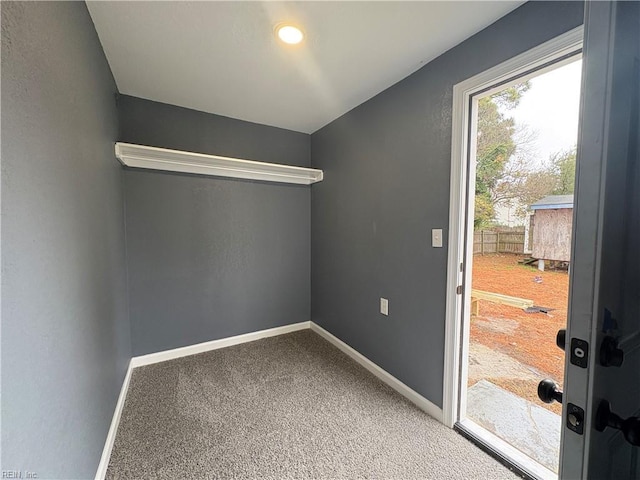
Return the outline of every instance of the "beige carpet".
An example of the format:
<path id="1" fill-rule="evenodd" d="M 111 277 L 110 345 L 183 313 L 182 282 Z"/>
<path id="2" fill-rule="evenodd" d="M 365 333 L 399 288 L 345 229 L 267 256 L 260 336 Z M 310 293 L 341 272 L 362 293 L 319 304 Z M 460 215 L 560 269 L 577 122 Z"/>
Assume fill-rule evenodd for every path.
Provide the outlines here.
<path id="1" fill-rule="evenodd" d="M 108 479 L 150 478 L 165 479 L 204 478 L 334 479 L 351 478 L 407 479 L 512 479 L 518 477 L 464 438 L 422 412 L 322 338 L 308 330 L 293 333 L 135 369 L 133 373 L 107 475 Z"/>

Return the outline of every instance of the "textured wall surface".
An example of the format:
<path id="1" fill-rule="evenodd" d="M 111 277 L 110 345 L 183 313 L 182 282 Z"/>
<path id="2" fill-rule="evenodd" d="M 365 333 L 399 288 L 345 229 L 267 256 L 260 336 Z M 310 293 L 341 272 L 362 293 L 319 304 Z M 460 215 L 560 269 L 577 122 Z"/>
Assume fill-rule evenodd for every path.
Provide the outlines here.
<path id="1" fill-rule="evenodd" d="M 312 167 L 325 169 L 325 181 L 312 187 L 312 319 L 433 402 L 442 406 L 445 318 L 445 294 L 447 270 L 447 239 L 451 146 L 452 89 L 455 84 L 581 24 L 584 9 L 580 2 L 529 2 L 428 64 L 423 68 L 312 135 Z M 431 228 L 444 228 L 444 248 L 431 248 Z M 379 297 L 389 298 L 389 317 L 379 315 Z"/>
<path id="2" fill-rule="evenodd" d="M 38 478 L 91 478 L 95 474 L 130 355 L 130 330 L 127 314 L 122 169 L 112 153 L 117 133 L 116 87 L 84 2 L 2 3 L 2 206 L 2 469 L 37 472 Z"/>
<path id="3" fill-rule="evenodd" d="M 36 472 L 40 478 L 86 478 L 94 476 L 130 353 L 136 355 L 312 319 L 435 403 L 441 406 L 444 336 L 446 249 L 430 248 L 430 228 L 447 227 L 448 216 L 452 87 L 456 83 L 582 23 L 581 2 L 528 3 L 428 65 L 309 137 L 302 134 L 123 96 L 115 107 L 116 88 L 84 2 L 18 3 L 2 2 L 2 339 L 2 468 Z M 113 155 L 114 140 L 302 166 L 324 168 L 326 181 L 310 187 L 121 169 Z M 390 298 L 390 317 L 378 314 L 378 297 Z M 130 301 L 127 297 L 127 263 Z"/>
<path id="4" fill-rule="evenodd" d="M 133 354 L 139 355 L 303 321 L 310 320 L 310 187 L 129 169 L 125 174 L 127 238 Z M 120 141 L 278 163 L 309 166 L 310 135 L 250 123 L 126 96 L 119 98 Z"/>

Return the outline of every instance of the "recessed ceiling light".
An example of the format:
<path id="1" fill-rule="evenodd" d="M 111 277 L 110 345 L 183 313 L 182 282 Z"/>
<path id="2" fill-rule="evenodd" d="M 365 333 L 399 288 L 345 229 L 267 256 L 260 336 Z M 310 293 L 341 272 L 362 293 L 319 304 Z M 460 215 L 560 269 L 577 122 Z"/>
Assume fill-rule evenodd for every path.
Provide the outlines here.
<path id="1" fill-rule="evenodd" d="M 280 24 L 276 26 L 276 33 L 279 39 L 284 42 L 288 44 L 299 44 L 303 40 L 304 36 L 303 32 L 299 28 L 294 26 L 290 24 Z"/>

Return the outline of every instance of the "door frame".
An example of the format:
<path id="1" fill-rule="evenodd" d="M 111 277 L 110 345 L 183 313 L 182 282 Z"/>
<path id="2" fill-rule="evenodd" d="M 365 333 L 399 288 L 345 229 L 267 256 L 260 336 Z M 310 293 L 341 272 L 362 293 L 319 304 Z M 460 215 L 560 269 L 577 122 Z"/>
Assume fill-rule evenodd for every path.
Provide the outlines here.
<path id="1" fill-rule="evenodd" d="M 584 29 L 582 25 L 455 85 L 453 89 L 452 136 L 447 282 L 445 329 L 445 349 L 443 387 L 443 423 L 451 428 L 457 423 L 465 407 L 460 391 L 467 386 L 460 383 L 467 378 L 467 362 L 463 360 L 468 353 L 468 329 L 463 328 L 463 315 L 467 315 L 471 292 L 471 269 L 463 268 L 466 259 L 473 255 L 472 242 L 467 241 L 466 233 L 473 224 L 473 215 L 467 216 L 467 206 L 472 204 L 475 192 L 470 186 L 475 175 L 474 162 L 468 162 L 471 149 L 468 143 L 474 140 L 475 125 L 471 124 L 471 103 L 479 92 L 499 91 L 512 83 L 521 82 L 526 73 L 536 69 L 535 75 L 559 67 L 564 57 L 572 57 L 567 62 L 573 61 L 575 54 L 582 49 Z M 462 295 L 456 292 L 462 284 Z"/>

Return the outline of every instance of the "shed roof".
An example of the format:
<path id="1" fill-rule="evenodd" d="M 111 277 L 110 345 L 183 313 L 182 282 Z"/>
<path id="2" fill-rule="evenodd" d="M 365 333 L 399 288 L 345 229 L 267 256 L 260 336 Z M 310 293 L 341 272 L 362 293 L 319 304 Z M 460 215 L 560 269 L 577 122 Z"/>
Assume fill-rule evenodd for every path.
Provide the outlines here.
<path id="1" fill-rule="evenodd" d="M 534 210 L 549 209 L 573 209 L 574 194 L 568 195 L 552 195 L 545 197 L 531 205 L 530 208 Z"/>

